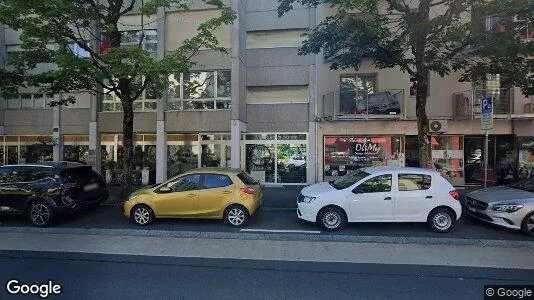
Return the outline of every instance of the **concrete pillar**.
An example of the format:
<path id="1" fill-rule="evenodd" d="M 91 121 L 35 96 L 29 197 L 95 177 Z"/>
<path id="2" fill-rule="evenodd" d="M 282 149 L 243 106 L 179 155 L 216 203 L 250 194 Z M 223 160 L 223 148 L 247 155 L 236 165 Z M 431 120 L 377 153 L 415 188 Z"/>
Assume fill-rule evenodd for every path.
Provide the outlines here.
<path id="1" fill-rule="evenodd" d="M 322 162 L 318 162 L 317 151 L 317 144 L 322 144 L 320 141 L 318 142 L 316 118 L 318 117 L 318 95 L 317 64 L 321 63 L 321 59 L 319 55 L 310 55 L 309 64 L 309 115 L 308 142 L 307 165 L 307 183 L 310 184 L 317 182 L 317 173 L 323 171 L 317 166 L 322 166 Z M 309 18 L 310 28 L 316 27 L 315 26 L 317 18 L 315 8 L 309 8 Z"/>
<path id="2" fill-rule="evenodd" d="M 63 159 L 63 142 L 61 134 L 61 106 L 57 106 L 53 107 L 53 140 L 54 144 L 53 149 L 53 160 L 56 161 L 62 161 Z"/>
<path id="3" fill-rule="evenodd" d="M 246 32 L 245 13 L 246 15 L 245 5 L 243 0 L 231 0 L 231 8 L 236 12 L 237 18 L 231 26 L 231 54 L 232 98 L 231 140 L 231 167 L 236 168 L 245 167 L 241 165 L 241 134 L 246 131 L 246 77 L 247 68 L 246 61 Z"/>
<path id="4" fill-rule="evenodd" d="M 91 105 L 89 129 L 89 149 L 88 162 L 97 172 L 101 172 L 101 138 L 100 133 L 98 130 L 98 118 L 99 96 L 95 95 L 91 95 Z"/>
<path id="5" fill-rule="evenodd" d="M 164 182 L 167 178 L 167 162 L 168 158 L 167 143 L 167 137 L 165 129 L 165 113 L 168 96 L 168 89 L 165 89 L 162 98 L 158 100 L 157 109 L 157 121 L 156 128 L 157 132 L 156 145 L 156 183 Z M 165 55 L 165 40 L 166 32 L 165 12 L 164 8 L 159 8 L 157 14 L 158 23 L 157 25 L 158 37 L 157 54 L 157 59 L 162 60 Z"/>

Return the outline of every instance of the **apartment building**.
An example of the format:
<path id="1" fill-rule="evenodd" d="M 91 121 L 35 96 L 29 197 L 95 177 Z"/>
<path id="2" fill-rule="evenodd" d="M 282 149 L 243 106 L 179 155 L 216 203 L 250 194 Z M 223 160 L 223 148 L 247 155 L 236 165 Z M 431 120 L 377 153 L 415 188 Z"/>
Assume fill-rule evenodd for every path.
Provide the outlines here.
<path id="1" fill-rule="evenodd" d="M 411 77 L 395 69 L 378 70 L 366 61 L 359 70 L 332 71 L 321 55 L 298 56 L 297 51 L 305 32 L 328 14 L 328 7 L 309 8 L 300 6 L 278 19 L 276 1 L 250 0 L 227 0 L 238 16 L 233 25 L 220 29 L 218 35 L 221 45 L 228 49 L 227 54 L 202 49 L 195 58 L 197 65 L 188 73 L 171 75 L 169 88 L 165 91 L 147 90 L 135 104 L 135 164 L 139 170 L 148 168 L 151 182 L 159 182 L 168 177 L 192 168 L 210 166 L 227 166 L 243 168 L 265 184 L 306 184 L 338 177 L 358 167 L 376 165 L 417 165 L 415 100 Z M 479 184 L 478 171 L 483 160 L 483 134 L 480 128 L 480 101 L 490 95 L 496 99 L 496 120 L 490 138 L 489 163 L 503 180 L 510 173 L 530 174 L 534 165 L 534 116 L 533 99 L 522 96 L 518 89 L 501 89 L 498 75 L 490 77 L 484 86 L 458 82 L 458 73 L 445 78 L 432 77 L 427 111 L 432 123 L 432 155 L 437 168 L 456 185 Z M 76 105 L 49 108 L 46 103 L 64 95 L 45 95 L 34 89 L 24 89 L 17 99 L 2 99 L 0 111 L 0 164 L 27 163 L 42 160 L 72 160 L 91 164 L 102 172 L 119 168 L 122 151 L 122 116 L 120 103 L 113 95 L 101 96 L 78 92 Z M 141 16 L 135 11 L 121 20 L 124 43 L 137 44 L 139 31 L 143 29 L 147 37 L 142 45 L 160 59 L 178 47 L 183 40 L 193 35 L 199 23 L 216 15 L 218 10 L 196 5 L 192 10 L 160 9 L 156 15 L 141 22 Z M 3 62 L 13 52 L 20 51 L 19 33 L 7 28 L 0 28 L 0 58 Z"/>

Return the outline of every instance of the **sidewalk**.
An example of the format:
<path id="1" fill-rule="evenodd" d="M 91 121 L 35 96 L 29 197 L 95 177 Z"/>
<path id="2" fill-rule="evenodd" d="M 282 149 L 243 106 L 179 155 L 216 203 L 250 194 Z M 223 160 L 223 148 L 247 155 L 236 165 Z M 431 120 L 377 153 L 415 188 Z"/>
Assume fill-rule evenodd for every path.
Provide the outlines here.
<path id="1" fill-rule="evenodd" d="M 481 267 L 525 269 L 534 269 L 534 248 L 505 248 L 496 246 L 450 245 L 390 244 L 386 246 L 382 243 L 320 242 L 310 241 L 215 239 L 211 238 L 136 236 L 111 236 L 70 234 L 30 233 L 5 233 L 0 233 L 0 255 L 5 251 L 30 251 L 135 255 L 159 257 L 185 257 L 208 258 L 243 259 L 277 261 L 343 262 L 356 263 L 404 264 Z"/>

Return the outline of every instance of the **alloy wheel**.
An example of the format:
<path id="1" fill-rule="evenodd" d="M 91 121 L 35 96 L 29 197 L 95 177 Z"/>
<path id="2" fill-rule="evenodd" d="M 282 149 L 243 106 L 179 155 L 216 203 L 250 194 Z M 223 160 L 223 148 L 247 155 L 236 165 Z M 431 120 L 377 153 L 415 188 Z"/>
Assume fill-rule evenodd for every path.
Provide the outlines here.
<path id="1" fill-rule="evenodd" d="M 323 223 L 326 228 L 332 229 L 336 228 L 340 225 L 341 221 L 341 217 L 338 212 L 328 211 L 323 217 Z"/>
<path id="2" fill-rule="evenodd" d="M 45 205 L 40 203 L 36 203 L 38 204 L 33 205 L 30 212 L 30 216 L 33 223 L 40 226 L 44 225 L 48 222 L 50 217 L 50 213 L 49 208 Z"/>
<path id="3" fill-rule="evenodd" d="M 232 208 L 228 213 L 227 218 L 230 223 L 235 226 L 239 226 L 243 224 L 246 218 L 245 213 L 242 209 L 238 208 Z"/>
<path id="4" fill-rule="evenodd" d="M 138 224 L 142 225 L 146 225 L 150 220 L 150 213 L 148 209 L 144 207 L 139 207 L 135 209 L 134 214 L 134 219 Z"/>
<path id="5" fill-rule="evenodd" d="M 440 212 L 436 214 L 435 214 L 433 218 L 433 223 L 435 227 L 441 230 L 447 230 L 452 224 L 452 219 L 450 215 L 444 212 Z"/>

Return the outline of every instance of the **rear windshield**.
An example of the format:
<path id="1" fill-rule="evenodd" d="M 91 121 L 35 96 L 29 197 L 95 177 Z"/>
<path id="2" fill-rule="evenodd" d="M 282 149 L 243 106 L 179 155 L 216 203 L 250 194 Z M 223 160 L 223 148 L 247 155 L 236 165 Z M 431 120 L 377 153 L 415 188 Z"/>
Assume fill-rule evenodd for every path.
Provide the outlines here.
<path id="1" fill-rule="evenodd" d="M 99 175 L 97 173 L 93 171 L 91 166 L 82 166 L 84 167 L 79 167 L 66 169 L 62 171 L 62 176 L 71 181 L 77 182 L 81 181 L 85 181 L 91 178 L 96 177 Z"/>
<path id="2" fill-rule="evenodd" d="M 259 185 L 259 182 L 252 177 L 252 176 L 245 172 L 242 172 L 237 175 L 237 177 L 246 185 Z"/>

